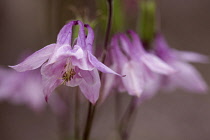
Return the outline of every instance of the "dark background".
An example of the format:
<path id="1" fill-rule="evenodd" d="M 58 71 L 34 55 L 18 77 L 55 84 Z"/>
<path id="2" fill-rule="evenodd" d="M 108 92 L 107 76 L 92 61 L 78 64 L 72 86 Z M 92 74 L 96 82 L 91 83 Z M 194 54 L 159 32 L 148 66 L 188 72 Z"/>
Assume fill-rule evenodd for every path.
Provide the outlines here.
<path id="1" fill-rule="evenodd" d="M 15 64 L 19 55 L 22 51 L 29 50 L 35 51 L 50 43 L 55 42 L 56 35 L 59 30 L 67 19 L 71 19 L 72 12 L 68 10 L 68 4 L 79 6 L 83 5 L 91 7 L 94 6 L 93 0 L 81 2 L 62 0 L 0 0 L 0 65 L 6 66 Z M 178 90 L 173 93 L 160 93 L 152 99 L 146 102 L 139 107 L 137 118 L 132 133 L 131 140 L 210 140 L 210 94 L 202 95 L 189 93 L 181 90 Z M 182 50 L 188 50 L 210 55 L 210 0 L 158 0 L 158 9 L 161 16 L 161 28 L 163 33 L 172 47 Z M 25 106 L 14 106 L 3 101 L 0 105 L 0 140 L 58 140 L 56 119 L 53 114 L 49 109 L 41 113 L 35 113 Z M 98 110 L 92 135 L 93 139 L 101 140 L 105 139 L 109 140 L 115 136 L 113 109 L 113 98 L 111 97 Z M 210 80 L 210 65 L 196 64 L 195 65 L 201 73 L 209 86 Z M 129 97 L 124 94 L 123 97 L 125 104 L 127 104 Z M 131 9 L 130 16 L 135 19 L 135 15 Z M 131 1 L 135 8 L 135 0 Z"/>

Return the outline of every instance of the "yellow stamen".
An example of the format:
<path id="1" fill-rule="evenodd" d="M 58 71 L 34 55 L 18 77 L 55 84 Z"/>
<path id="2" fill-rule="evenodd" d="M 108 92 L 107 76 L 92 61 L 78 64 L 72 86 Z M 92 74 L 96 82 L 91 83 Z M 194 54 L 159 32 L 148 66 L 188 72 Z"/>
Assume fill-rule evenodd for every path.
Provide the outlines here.
<path id="1" fill-rule="evenodd" d="M 71 81 L 76 73 L 74 69 L 74 67 L 71 62 L 71 61 L 70 57 L 69 60 L 68 58 L 65 67 L 64 65 L 65 71 L 63 74 L 62 78 L 60 78 L 64 81 L 60 84 L 64 84 L 65 86 L 66 82 Z"/>

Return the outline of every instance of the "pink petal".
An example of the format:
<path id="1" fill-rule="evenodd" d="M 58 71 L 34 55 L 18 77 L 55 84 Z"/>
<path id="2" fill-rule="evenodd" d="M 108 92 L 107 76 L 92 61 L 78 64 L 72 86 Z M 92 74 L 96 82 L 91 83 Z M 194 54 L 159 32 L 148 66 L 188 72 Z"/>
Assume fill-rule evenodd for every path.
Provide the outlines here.
<path id="1" fill-rule="evenodd" d="M 141 93 L 142 94 L 144 87 L 144 77 L 142 67 L 137 63 L 133 61 L 129 61 L 131 62 L 125 64 L 123 68 L 122 67 L 123 71 L 122 72 L 127 75 L 123 78 L 122 79 L 124 85 L 129 94 L 131 95 L 140 97 Z"/>
<path id="2" fill-rule="evenodd" d="M 80 88 L 80 89 L 86 98 L 93 104 L 95 104 L 99 97 L 99 93 L 101 85 L 101 84 L 98 71 L 95 69 L 92 71 L 85 71 L 81 72 L 81 75 L 85 76 L 83 77 L 84 79 L 79 86 Z"/>
<path id="3" fill-rule="evenodd" d="M 90 61 L 92 65 L 98 69 L 100 71 L 104 73 L 110 73 L 115 74 L 119 76 L 123 76 L 115 72 L 111 69 L 99 61 L 95 56 L 88 52 L 89 61 Z"/>
<path id="4" fill-rule="evenodd" d="M 66 60 L 63 60 L 56 63 L 50 64 L 46 63 L 42 65 L 41 70 L 41 75 L 44 76 L 50 77 L 57 76 L 58 78 L 62 78 L 62 74 L 64 70 L 66 64 Z"/>
<path id="5" fill-rule="evenodd" d="M 81 70 L 77 67 L 75 67 L 76 76 L 75 74 L 73 77 L 73 79 L 72 79 L 66 83 L 67 86 L 74 87 L 78 86 L 81 82 L 82 82 L 83 78 L 80 73 L 82 70 Z"/>
<path id="6" fill-rule="evenodd" d="M 118 43 L 119 35 L 115 35 L 112 40 L 111 45 L 112 45 L 112 49 L 110 50 L 111 56 L 114 62 L 112 63 L 118 63 L 116 64 L 120 66 L 118 67 L 120 67 L 125 64 L 128 60 L 129 56 L 130 57 L 129 53 L 130 54 L 128 50 L 124 50 L 127 52 L 123 53 L 120 49 L 120 47 Z M 124 49 L 126 49 L 125 47 Z"/>
<path id="7" fill-rule="evenodd" d="M 48 60 L 51 54 L 52 54 L 54 49 L 56 45 L 57 44 L 51 44 L 37 51 L 28 57 L 22 62 L 21 63 L 14 66 L 9 66 L 12 68 L 16 70 L 16 71 L 23 72 L 28 70 L 32 70 L 37 68 L 41 66 L 43 63 L 47 61 L 47 58 Z"/>
<path id="8" fill-rule="evenodd" d="M 43 91 L 45 96 L 45 100 L 48 101 L 48 98 L 49 96 L 57 86 L 61 85 L 62 81 L 61 78 L 62 80 L 62 73 L 64 69 L 64 66 L 66 61 L 61 61 L 57 63 L 49 64 L 45 63 L 41 68 L 42 81 L 43 87 Z"/>
<path id="9" fill-rule="evenodd" d="M 73 57 L 72 56 L 71 61 L 73 65 L 78 67 L 83 70 L 93 70 L 94 69 L 94 65 L 89 61 L 88 57 L 88 53 L 85 51 L 84 50 L 83 57 L 80 59 L 75 58 L 77 57 Z"/>
<path id="10" fill-rule="evenodd" d="M 87 50 L 89 50 L 92 54 L 92 49 L 94 38 L 94 32 L 92 28 L 87 24 L 85 24 L 85 26 L 88 30 L 88 34 L 86 40 L 86 44 Z"/>
<path id="11" fill-rule="evenodd" d="M 69 24 L 64 25 L 62 29 L 60 31 L 57 37 L 57 44 L 62 44 L 60 45 L 65 44 L 71 44 L 72 34 L 72 26 L 76 24 L 76 21 L 72 21 L 68 23 Z"/>
<path id="12" fill-rule="evenodd" d="M 107 74 L 103 75 L 102 81 L 103 85 L 101 86 L 103 86 L 103 90 L 100 96 L 100 103 L 103 103 L 112 91 L 116 84 L 116 75 L 110 74 Z"/>
<path id="13" fill-rule="evenodd" d="M 170 66 L 160 59 L 154 55 L 150 54 L 146 53 L 148 54 L 146 54 L 142 56 L 141 57 L 142 62 L 151 70 L 154 72 L 161 74 L 170 74 L 175 73 L 175 70 Z"/>
<path id="14" fill-rule="evenodd" d="M 145 81 L 145 85 L 143 94 L 142 95 L 144 99 L 150 99 L 157 93 L 160 88 L 160 82 L 161 84 L 160 79 L 160 78 L 162 75 L 161 76 L 158 74 L 152 72 L 152 76 L 151 77 L 151 72 Z"/>
<path id="15" fill-rule="evenodd" d="M 66 85 L 66 86 L 75 87 L 79 85 L 80 85 L 80 84 L 82 81 L 83 80 L 81 76 L 77 74 L 73 76 L 75 77 L 74 78 L 67 82 Z"/>
<path id="16" fill-rule="evenodd" d="M 84 24 L 80 21 L 77 21 L 79 25 L 79 31 L 77 39 L 77 45 L 81 46 L 82 48 L 86 50 L 85 34 Z"/>
<path id="17" fill-rule="evenodd" d="M 22 91 L 19 93 L 22 93 L 21 95 L 19 94 L 20 98 L 22 98 L 23 102 L 30 106 L 30 107 L 36 111 L 40 111 L 43 110 L 45 104 L 44 99 L 43 89 L 42 85 L 41 76 L 40 74 L 32 73 L 31 73 L 27 75 L 27 79 L 23 82 Z"/>
<path id="18" fill-rule="evenodd" d="M 119 36 L 120 42 L 122 48 L 127 54 L 131 54 L 133 50 L 132 48 L 131 50 L 132 46 L 132 45 L 128 37 L 124 34 L 120 34 Z"/>
<path id="19" fill-rule="evenodd" d="M 141 49 L 142 45 L 137 41 L 141 41 L 139 39 L 135 41 L 141 46 L 137 46 L 137 44 L 135 44 L 133 45 L 130 39 L 125 34 L 121 34 L 120 37 L 121 44 L 122 50 L 124 50 L 128 56 L 132 58 L 131 59 L 139 60 L 139 56 L 145 53 L 144 52 L 143 49 L 141 52 Z"/>
<path id="20" fill-rule="evenodd" d="M 57 49 L 49 60 L 48 64 L 55 63 L 56 61 L 60 61 L 60 60 L 72 57 L 75 57 L 77 59 L 82 59 L 84 57 L 84 53 L 81 47 L 77 45 L 76 44 L 72 50 L 71 47 L 68 45 L 63 45 Z"/>
<path id="21" fill-rule="evenodd" d="M 42 76 L 43 87 L 43 91 L 45 96 L 46 103 L 47 102 L 50 95 L 56 87 L 57 87 L 61 84 L 61 80 L 60 80 L 55 76 L 50 77 Z"/>
<path id="22" fill-rule="evenodd" d="M 170 81 L 171 79 L 172 83 L 181 88 L 183 88 L 190 91 L 197 92 L 206 92 L 208 88 L 207 84 L 205 82 L 199 72 L 191 65 L 187 63 L 177 62 L 172 65 L 177 69 L 177 73 L 173 75 L 170 76 Z"/>
<path id="23" fill-rule="evenodd" d="M 132 47 L 133 51 L 137 52 L 140 54 L 138 55 L 143 55 L 145 52 L 144 48 L 138 35 L 138 34 L 133 31 L 129 30 L 128 33 L 128 35 L 129 33 L 132 39 L 132 42 L 133 46 Z"/>
<path id="24" fill-rule="evenodd" d="M 209 63 L 209 57 L 205 55 L 194 52 L 185 51 L 181 51 L 173 50 L 173 54 L 174 52 L 175 54 L 177 57 L 177 58 L 187 62 L 192 62 L 205 63 Z"/>

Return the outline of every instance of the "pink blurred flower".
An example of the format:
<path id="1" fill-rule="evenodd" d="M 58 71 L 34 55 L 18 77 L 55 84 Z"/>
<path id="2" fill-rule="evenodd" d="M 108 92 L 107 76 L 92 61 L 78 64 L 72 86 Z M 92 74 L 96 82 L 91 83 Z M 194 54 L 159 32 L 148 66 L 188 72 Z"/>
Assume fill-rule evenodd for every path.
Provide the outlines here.
<path id="1" fill-rule="evenodd" d="M 207 56 L 197 53 L 194 52 L 180 51 L 170 48 L 169 47 L 166 41 L 162 35 L 158 34 L 155 39 L 154 44 L 155 50 L 155 54 L 164 61 L 172 67 L 177 71 L 174 75 L 164 76 L 162 78 L 162 87 L 166 89 L 182 88 L 183 89 L 194 92 L 206 92 L 208 88 L 207 84 L 206 84 L 201 75 L 196 69 L 195 67 L 188 63 L 191 62 L 198 62 L 205 63 L 209 62 L 209 60 Z"/>
<path id="2" fill-rule="evenodd" d="M 37 112 L 43 111 L 47 105 L 44 99 L 44 95 L 43 90 L 41 75 L 38 70 L 33 71 L 21 72 L 17 72 L 11 69 L 0 67 L 0 101 L 6 101 L 11 103 L 15 105 L 25 105 Z M 61 98 L 54 92 L 53 96 L 49 102 L 49 104 L 53 112 L 57 115 L 59 115 L 63 113 L 67 108 L 65 104 L 63 103 Z"/>
<path id="3" fill-rule="evenodd" d="M 120 92 L 125 91 L 127 91 L 130 95 L 139 97 L 143 94 L 145 97 L 150 94 L 152 96 L 158 88 L 157 88 L 156 84 L 157 74 L 161 74 L 166 75 L 172 74 L 176 71 L 175 70 L 156 56 L 152 54 L 145 51 L 143 47 L 137 34 L 132 31 L 129 31 L 128 34 L 130 35 L 131 39 L 125 34 L 118 34 L 116 35 L 112 38 L 110 54 L 111 54 L 111 57 L 109 57 L 113 63 L 111 67 L 116 71 L 119 73 L 122 73 L 126 75 L 124 78 L 110 81 L 110 75 L 109 77 L 105 77 L 106 79 L 105 85 L 107 89 L 105 91 L 103 96 L 106 97 L 111 89 L 115 86 Z M 109 82 L 114 82 L 112 83 Z"/>
<path id="4" fill-rule="evenodd" d="M 41 111 L 44 107 L 46 103 L 44 101 L 43 96 L 44 98 L 41 80 L 41 75 L 37 72 L 39 71 L 27 72 L 19 73 L 13 70 L 8 69 L 4 68 L 0 68 L 0 100 L 5 100 L 10 102 L 14 104 L 25 104 L 29 106 L 31 108 L 36 111 Z"/>

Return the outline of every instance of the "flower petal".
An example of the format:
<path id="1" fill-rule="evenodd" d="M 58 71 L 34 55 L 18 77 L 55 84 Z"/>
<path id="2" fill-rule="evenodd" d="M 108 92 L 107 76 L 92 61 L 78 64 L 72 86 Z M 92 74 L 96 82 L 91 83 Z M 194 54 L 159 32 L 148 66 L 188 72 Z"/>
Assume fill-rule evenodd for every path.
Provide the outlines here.
<path id="1" fill-rule="evenodd" d="M 59 61 L 55 63 L 50 64 L 46 63 L 42 65 L 41 70 L 41 74 L 42 76 L 46 76 L 50 77 L 57 76 L 57 78 L 62 78 L 62 74 L 65 68 L 66 62 L 66 60 L 63 60 Z"/>
<path id="2" fill-rule="evenodd" d="M 60 80 L 55 76 L 50 77 L 42 76 L 43 90 L 45 97 L 46 102 L 47 102 L 50 95 L 56 87 L 60 85 L 61 84 L 61 80 Z"/>
<path id="3" fill-rule="evenodd" d="M 206 92 L 208 90 L 208 86 L 207 85 L 198 71 L 191 65 L 187 63 L 177 62 L 172 65 L 177 69 L 177 73 L 173 75 L 170 76 L 170 79 L 172 83 L 181 88 L 183 88 L 190 91 L 195 92 Z"/>
<path id="4" fill-rule="evenodd" d="M 81 76 L 77 74 L 73 76 L 75 77 L 74 78 L 67 82 L 66 81 L 66 86 L 75 87 L 79 85 L 80 85 L 80 84 L 82 81 L 83 80 Z"/>
<path id="5" fill-rule="evenodd" d="M 80 89 L 86 98 L 93 104 L 95 104 L 99 97 L 99 93 L 101 85 L 99 74 L 97 70 L 98 69 L 95 69 L 91 71 L 81 71 L 81 75 L 82 75 L 84 79 L 79 86 L 80 88 Z"/>
<path id="6" fill-rule="evenodd" d="M 78 59 L 76 57 L 72 57 L 71 59 L 72 65 L 76 66 L 83 70 L 93 70 L 94 69 L 94 65 L 92 65 L 92 64 L 89 60 L 87 55 L 88 55 L 86 51 L 84 51 L 83 56 L 82 58 Z"/>
<path id="7" fill-rule="evenodd" d="M 112 40 L 111 45 L 112 47 L 110 51 L 111 56 L 113 60 L 111 60 L 115 62 L 113 63 L 116 63 L 120 66 L 118 67 L 122 67 L 128 60 L 129 58 L 130 60 L 130 55 L 128 54 L 130 54 L 128 50 L 126 50 L 126 48 L 122 48 L 121 50 L 118 42 L 119 37 L 120 37 L 119 35 L 115 35 Z M 123 49 L 127 52 L 124 52 L 123 54 L 122 49 Z"/>
<path id="8" fill-rule="evenodd" d="M 122 69 L 124 69 L 121 71 L 127 75 L 123 78 L 122 79 L 124 85 L 129 94 L 134 96 L 138 96 L 138 97 L 142 94 L 144 87 L 144 77 L 142 67 L 137 63 L 133 61 L 128 62 L 130 63 L 126 63 Z"/>
<path id="9" fill-rule="evenodd" d="M 32 70 L 37 68 L 41 66 L 43 63 L 47 61 L 47 58 L 48 60 L 50 56 L 53 52 L 56 45 L 55 44 L 51 44 L 37 51 L 28 57 L 22 62 L 21 63 L 14 66 L 8 66 L 10 67 L 16 70 L 16 71 L 23 72 L 28 70 Z"/>
<path id="10" fill-rule="evenodd" d="M 115 74 L 119 76 L 123 76 L 115 72 L 111 69 L 99 61 L 95 56 L 88 52 L 88 56 L 89 60 L 94 67 L 95 67 L 100 71 L 106 73 L 110 73 Z"/>
<path id="11" fill-rule="evenodd" d="M 85 50 L 86 50 L 85 34 L 84 24 L 80 21 L 77 21 L 79 25 L 79 31 L 77 39 L 77 43 L 76 44 L 80 46 Z"/>
<path id="12" fill-rule="evenodd" d="M 161 74 L 170 74 L 175 73 L 175 70 L 170 66 L 166 63 L 154 55 L 150 54 L 146 53 L 148 54 L 145 54 L 142 56 L 141 57 L 142 62 L 151 70 L 154 72 Z"/>
<path id="13" fill-rule="evenodd" d="M 19 90 L 20 94 L 17 94 L 22 101 L 23 102 L 30 106 L 30 107 L 36 111 L 40 111 L 43 110 L 44 104 L 45 106 L 43 91 L 42 83 L 41 79 L 41 75 L 37 73 L 34 73 L 34 71 L 31 71 L 31 73 L 27 75 L 26 79 L 24 81 L 22 86 L 22 90 L 20 92 Z"/>
<path id="14" fill-rule="evenodd" d="M 103 83 L 102 81 L 103 85 L 102 84 L 103 88 L 102 92 L 100 96 L 100 103 L 103 103 L 112 91 L 112 90 L 115 86 L 116 84 L 116 80 L 115 82 L 116 78 L 116 75 L 110 74 L 106 74 L 102 76 L 102 79 Z"/>
<path id="15" fill-rule="evenodd" d="M 75 74 L 73 77 L 73 79 L 72 79 L 65 84 L 68 86 L 73 87 L 77 86 L 82 82 L 83 78 L 80 73 L 82 71 L 77 67 L 75 67 L 76 76 Z"/>
<path id="16" fill-rule="evenodd" d="M 92 54 L 92 49 L 94 38 L 94 32 L 92 28 L 87 24 L 85 24 L 85 26 L 88 30 L 88 34 L 86 40 L 86 44 L 87 50 L 89 50 Z"/>
<path id="17" fill-rule="evenodd" d="M 192 62 L 205 63 L 209 63 L 209 57 L 205 55 L 194 52 L 187 51 L 183 51 L 173 50 L 173 54 L 174 52 L 175 54 L 176 55 L 178 59 L 188 62 Z"/>
<path id="18" fill-rule="evenodd" d="M 62 72 L 63 74 L 64 67 L 66 63 L 65 62 L 67 61 L 61 61 L 57 63 L 49 64 L 45 63 L 41 68 L 42 82 L 43 86 L 43 90 L 45 97 L 46 103 L 48 100 L 48 98 L 49 96 L 57 86 L 59 86 L 62 82 L 61 77 L 62 79 Z"/>
<path id="19" fill-rule="evenodd" d="M 57 37 L 57 44 L 62 44 L 60 45 L 65 44 L 71 44 L 72 34 L 72 26 L 76 24 L 76 21 L 72 21 L 68 23 L 69 24 L 64 25 L 62 29 L 60 31 Z"/>
<path id="20" fill-rule="evenodd" d="M 123 49 L 130 58 L 131 56 L 131 59 L 139 60 L 140 55 L 142 55 L 142 53 L 139 49 L 141 48 L 135 49 L 135 48 L 139 46 L 134 46 L 131 42 L 131 41 L 125 34 L 121 34 L 120 37 L 121 47 L 122 45 L 122 51 Z"/>
<path id="21" fill-rule="evenodd" d="M 132 42 L 133 46 L 132 47 L 133 51 L 140 53 L 139 54 L 139 55 L 143 55 L 145 52 L 144 48 L 142 44 L 138 35 L 136 35 L 138 34 L 133 31 L 129 30 L 128 33 L 131 37 L 132 38 Z"/>
<path id="22" fill-rule="evenodd" d="M 75 57 L 77 59 L 82 59 L 84 57 L 84 53 L 81 47 L 77 45 L 74 46 L 74 49 L 70 49 L 72 48 L 68 45 L 63 45 L 57 49 L 49 60 L 48 64 L 51 64 L 66 58 Z"/>

